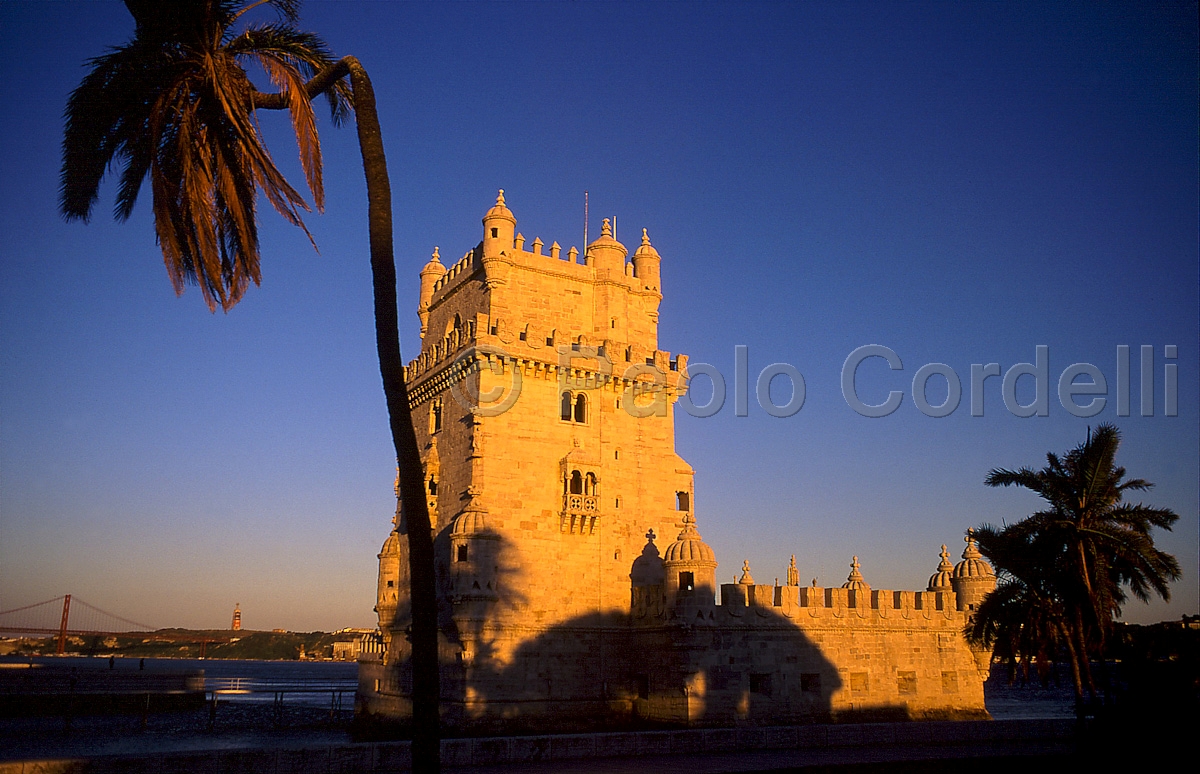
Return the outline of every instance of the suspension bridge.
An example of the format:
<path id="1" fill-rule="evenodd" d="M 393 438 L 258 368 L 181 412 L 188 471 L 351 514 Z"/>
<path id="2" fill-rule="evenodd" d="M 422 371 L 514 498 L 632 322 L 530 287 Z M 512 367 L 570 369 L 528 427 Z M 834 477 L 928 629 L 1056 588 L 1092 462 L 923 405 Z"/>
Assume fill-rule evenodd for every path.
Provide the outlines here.
<path id="1" fill-rule="evenodd" d="M 0 634 L 11 636 L 44 637 L 49 636 L 56 637 L 56 653 L 63 655 L 68 637 L 125 636 L 144 634 L 159 640 L 194 642 L 200 642 L 202 658 L 208 642 L 230 642 L 237 634 L 198 633 L 180 630 L 164 629 L 135 621 L 101 609 L 71 594 L 66 594 L 45 601 L 0 612 Z"/>

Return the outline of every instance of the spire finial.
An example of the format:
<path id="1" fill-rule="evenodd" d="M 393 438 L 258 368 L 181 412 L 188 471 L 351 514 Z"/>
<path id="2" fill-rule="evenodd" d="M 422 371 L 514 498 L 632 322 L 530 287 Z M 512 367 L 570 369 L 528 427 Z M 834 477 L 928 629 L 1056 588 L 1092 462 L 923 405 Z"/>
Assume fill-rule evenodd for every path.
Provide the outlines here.
<path id="1" fill-rule="evenodd" d="M 744 560 L 742 571 L 743 574 L 738 583 L 742 585 L 754 585 L 755 583 L 750 571 L 749 560 Z"/>
<path id="2" fill-rule="evenodd" d="M 505 206 L 504 189 L 499 189 L 497 198 L 496 203 L 497 206 Z"/>
<path id="3" fill-rule="evenodd" d="M 652 543 L 656 537 L 654 530 L 651 527 L 644 536 L 648 539 L 648 541 Z"/>
<path id="4" fill-rule="evenodd" d="M 435 246 L 431 257 L 431 261 L 436 262 L 440 262 L 440 257 L 439 250 L 438 246 Z"/>
<path id="5" fill-rule="evenodd" d="M 953 569 L 950 558 L 947 546 L 944 543 L 941 547 L 940 560 L 941 560 L 938 566 L 938 572 L 944 572 L 949 571 Z"/>
<path id="6" fill-rule="evenodd" d="M 974 533 L 973 528 L 968 528 L 967 533 L 964 539 L 967 545 L 962 555 L 963 559 L 979 559 L 982 555 L 975 544 Z"/>
<path id="7" fill-rule="evenodd" d="M 648 232 L 646 228 L 642 228 L 642 240 L 641 244 L 644 246 L 650 246 L 650 241 L 648 236 Z"/>
<path id="8" fill-rule="evenodd" d="M 612 231 L 609 218 L 605 218 L 602 222 L 602 237 L 607 237 L 612 238 Z"/>

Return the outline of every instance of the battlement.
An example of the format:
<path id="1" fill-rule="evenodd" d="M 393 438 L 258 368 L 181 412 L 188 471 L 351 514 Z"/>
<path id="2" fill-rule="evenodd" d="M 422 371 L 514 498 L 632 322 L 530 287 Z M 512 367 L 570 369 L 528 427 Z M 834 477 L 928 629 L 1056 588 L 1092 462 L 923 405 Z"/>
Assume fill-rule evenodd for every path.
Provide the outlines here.
<path id="1" fill-rule="evenodd" d="M 807 621 L 816 624 L 824 622 L 852 625 L 891 624 L 903 621 L 908 625 L 923 621 L 936 625 L 940 622 L 960 628 L 966 620 L 953 591 L 859 590 L 853 589 L 730 583 L 720 585 L 720 601 L 713 600 L 710 590 L 702 589 L 677 597 L 674 610 L 662 583 L 632 588 L 631 607 L 635 621 L 643 625 L 658 625 L 672 618 L 682 618 L 695 625 L 721 625 L 740 622 L 749 623 L 765 616 L 769 621 L 794 623 Z"/>
<path id="2" fill-rule="evenodd" d="M 472 319 L 462 320 L 439 339 L 425 338 L 421 353 L 405 367 L 405 381 L 409 385 L 410 405 L 415 407 L 431 397 L 432 391 L 423 387 L 428 380 L 455 380 L 484 366 L 491 367 L 494 362 L 501 368 L 521 368 L 526 376 L 560 379 L 584 389 L 608 386 L 621 390 L 633 387 L 637 390 L 667 389 L 673 395 L 685 389 L 688 356 L 607 339 L 596 345 L 589 344 L 585 334 L 571 336 L 552 328 L 546 336 L 534 321 L 513 325 L 503 318 L 479 313 Z M 469 255 L 455 266 L 465 265 Z M 446 368 L 453 372 L 441 375 Z"/>

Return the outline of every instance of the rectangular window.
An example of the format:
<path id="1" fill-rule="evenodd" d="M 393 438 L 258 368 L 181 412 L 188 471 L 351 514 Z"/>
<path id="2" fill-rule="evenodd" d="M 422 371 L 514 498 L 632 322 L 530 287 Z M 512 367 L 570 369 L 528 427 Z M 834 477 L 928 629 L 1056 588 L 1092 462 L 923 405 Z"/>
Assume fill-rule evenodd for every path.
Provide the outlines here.
<path id="1" fill-rule="evenodd" d="M 649 676 L 645 674 L 638 674 L 636 677 L 637 695 L 639 699 L 649 699 L 650 689 Z"/>
<path id="2" fill-rule="evenodd" d="M 469 547 L 466 544 L 457 546 L 456 562 L 464 562 L 468 561 L 468 551 Z"/>
<path id="3" fill-rule="evenodd" d="M 768 697 L 772 695 L 772 675 L 769 673 L 752 673 L 750 676 L 750 692 Z"/>
<path id="4" fill-rule="evenodd" d="M 821 677 L 819 673 L 801 673 L 801 689 L 802 693 L 811 694 L 821 694 Z"/>
<path id="5" fill-rule="evenodd" d="M 691 591 L 695 588 L 694 573 L 689 571 L 683 571 L 679 573 L 679 587 L 681 591 Z"/>
<path id="6" fill-rule="evenodd" d="M 387 587 L 390 588 L 394 588 L 395 582 L 394 580 L 388 580 L 387 583 Z"/>
<path id="7" fill-rule="evenodd" d="M 915 695 L 917 692 L 917 679 L 916 672 L 912 671 L 899 671 L 897 674 L 897 680 L 898 692 L 902 695 Z"/>
<path id="8" fill-rule="evenodd" d="M 861 672 L 850 673 L 850 689 L 852 693 L 867 693 L 869 689 L 868 673 Z"/>

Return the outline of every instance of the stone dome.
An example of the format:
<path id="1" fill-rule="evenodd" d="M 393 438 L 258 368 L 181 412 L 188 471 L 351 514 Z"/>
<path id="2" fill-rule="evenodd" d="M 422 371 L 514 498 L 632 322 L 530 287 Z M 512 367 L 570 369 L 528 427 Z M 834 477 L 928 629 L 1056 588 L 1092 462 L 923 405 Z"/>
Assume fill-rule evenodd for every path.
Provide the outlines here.
<path id="1" fill-rule="evenodd" d="M 388 536 L 381 548 L 380 558 L 387 556 L 395 556 L 400 554 L 400 544 L 398 532 L 393 530 Z"/>
<path id="2" fill-rule="evenodd" d="M 658 252 L 651 244 L 648 235 L 647 229 L 643 228 L 641 245 L 637 249 L 634 254 L 634 258 L 653 258 L 660 259 Z"/>
<path id="3" fill-rule="evenodd" d="M 994 572 L 991 566 L 982 559 L 982 555 L 976 546 L 973 535 L 973 529 L 969 529 L 965 539 L 967 546 L 962 555 L 962 561 L 953 567 L 953 578 L 971 578 L 994 577 Z"/>
<path id="4" fill-rule="evenodd" d="M 949 553 L 946 545 L 944 543 L 941 547 L 940 562 L 937 568 L 937 572 L 930 577 L 927 590 L 932 592 L 952 589 L 952 574 L 953 566 L 949 560 Z"/>
<path id="5" fill-rule="evenodd" d="M 447 269 L 440 261 L 439 248 L 435 246 L 430 259 L 420 272 L 420 277 L 429 274 L 433 274 L 435 278 L 439 278 L 446 273 Z"/>
<path id="6" fill-rule="evenodd" d="M 705 543 L 695 527 L 694 520 L 690 513 L 685 513 L 683 519 L 684 525 L 676 540 L 667 546 L 663 555 L 663 563 L 682 564 L 696 564 L 717 566 L 714 551 Z"/>
<path id="7" fill-rule="evenodd" d="M 588 263 L 598 267 L 621 268 L 628 252 L 626 247 L 613 237 L 609 221 L 606 217 L 602 223 L 601 235 L 586 247 L 585 255 L 588 259 Z"/>
<path id="8" fill-rule="evenodd" d="M 516 222 L 514 214 L 505 206 L 504 190 L 499 188 L 497 200 L 495 204 L 484 216 L 484 222 L 494 219 L 502 219 L 507 220 L 515 225 Z"/>
<path id="9" fill-rule="evenodd" d="M 463 512 L 454 519 L 451 526 L 451 537 L 466 537 L 478 535 L 487 531 L 487 522 L 485 513 L 481 510 L 471 509 Z"/>
<path id="10" fill-rule="evenodd" d="M 859 569 L 859 564 L 857 556 L 854 556 L 850 565 L 851 572 L 846 583 L 842 585 L 842 589 L 850 589 L 858 591 L 866 592 L 870 590 L 870 586 L 865 581 Z"/>

